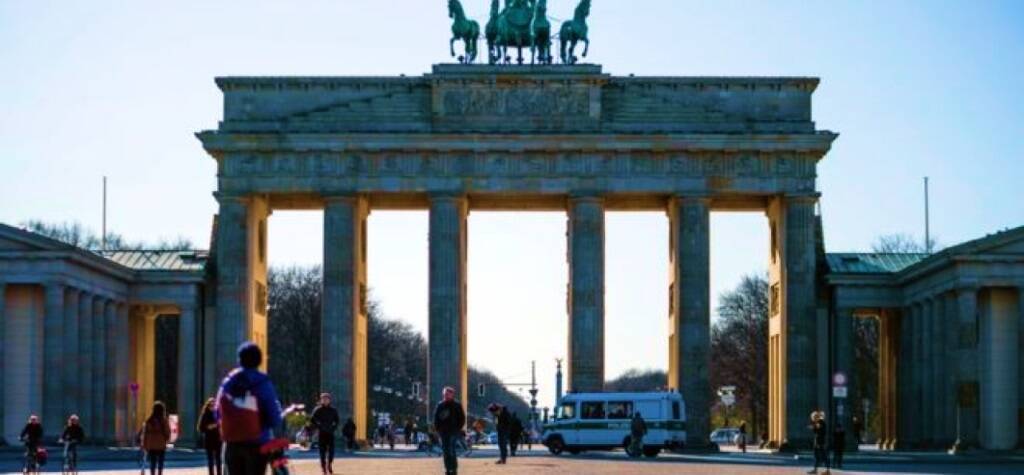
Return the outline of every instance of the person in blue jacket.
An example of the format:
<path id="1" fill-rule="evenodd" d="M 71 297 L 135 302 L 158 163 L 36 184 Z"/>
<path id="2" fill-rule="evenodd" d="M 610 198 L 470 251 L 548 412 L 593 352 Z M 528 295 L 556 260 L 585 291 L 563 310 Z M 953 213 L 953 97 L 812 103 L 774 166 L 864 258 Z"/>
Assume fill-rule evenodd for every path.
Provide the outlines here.
<path id="1" fill-rule="evenodd" d="M 265 473 L 268 460 L 266 455 L 260 452 L 260 447 L 273 439 L 273 427 L 279 427 L 282 422 L 281 408 L 275 391 L 269 377 L 258 369 L 262 361 L 262 352 L 255 343 L 246 342 L 238 347 L 238 359 L 239 367 L 231 371 L 224 380 L 218 393 L 217 402 L 217 416 L 220 423 L 221 438 L 224 443 L 224 458 L 228 473 L 235 475 L 261 475 Z"/>

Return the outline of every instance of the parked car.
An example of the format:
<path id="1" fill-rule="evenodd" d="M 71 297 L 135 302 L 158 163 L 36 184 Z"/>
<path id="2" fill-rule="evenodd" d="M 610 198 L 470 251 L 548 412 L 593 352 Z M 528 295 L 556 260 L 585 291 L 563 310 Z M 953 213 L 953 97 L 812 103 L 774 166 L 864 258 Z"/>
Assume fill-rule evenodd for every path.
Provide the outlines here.
<path id="1" fill-rule="evenodd" d="M 735 445 L 739 432 L 738 428 L 721 428 L 713 431 L 710 435 L 710 441 L 719 445 Z"/>

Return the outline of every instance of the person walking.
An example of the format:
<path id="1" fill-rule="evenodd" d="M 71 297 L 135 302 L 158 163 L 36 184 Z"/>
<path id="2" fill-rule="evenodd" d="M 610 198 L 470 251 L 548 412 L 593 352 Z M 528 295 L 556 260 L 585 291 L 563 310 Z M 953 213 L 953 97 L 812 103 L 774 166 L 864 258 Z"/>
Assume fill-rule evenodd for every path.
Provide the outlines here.
<path id="1" fill-rule="evenodd" d="M 813 433 L 814 465 L 813 469 L 807 472 L 810 474 L 816 474 L 819 466 L 824 467 L 826 473 L 830 473 L 827 449 L 827 426 L 824 417 L 824 413 L 820 411 L 811 412 L 811 425 L 809 426 Z"/>
<path id="2" fill-rule="evenodd" d="M 160 401 L 156 401 L 153 405 L 150 416 L 145 421 L 142 432 L 142 449 L 146 451 L 146 455 L 149 461 L 150 475 L 162 475 L 163 471 L 167 445 L 171 434 L 165 405 Z"/>
<path id="3" fill-rule="evenodd" d="M 238 366 L 225 377 L 218 392 L 216 412 L 220 425 L 220 434 L 224 444 L 224 458 L 228 473 L 232 475 L 264 475 L 268 461 L 267 456 L 261 453 L 260 447 L 271 440 L 273 428 L 281 425 L 282 419 L 280 403 L 269 377 L 258 369 L 263 360 L 262 350 L 254 343 L 246 342 L 238 347 Z"/>
<path id="4" fill-rule="evenodd" d="M 318 406 L 314 410 L 310 418 L 311 424 L 318 430 L 318 444 L 321 468 L 323 474 L 333 474 L 333 463 L 335 452 L 335 432 L 340 424 L 340 418 L 337 411 L 331 404 L 331 395 L 325 392 L 320 395 Z"/>
<path id="5" fill-rule="evenodd" d="M 738 441 L 739 448 L 741 449 L 742 453 L 746 453 L 747 443 L 746 436 L 747 438 L 747 425 L 744 420 L 739 426 L 738 431 L 739 440 Z"/>
<path id="6" fill-rule="evenodd" d="M 413 435 L 412 428 L 412 424 L 411 420 L 407 419 L 405 424 L 403 428 L 403 436 L 404 442 L 406 446 L 412 445 Z"/>
<path id="7" fill-rule="evenodd" d="M 84 428 L 80 425 L 79 416 L 72 414 L 68 420 L 60 438 L 60 442 L 65 444 L 65 457 L 68 457 L 69 466 L 73 468 L 77 468 L 77 448 L 85 439 Z"/>
<path id="8" fill-rule="evenodd" d="M 455 390 L 451 387 L 445 387 L 442 391 L 442 400 L 437 406 L 434 413 L 434 427 L 440 436 L 444 461 L 445 475 L 457 475 L 457 465 L 456 446 L 458 439 L 461 435 L 466 421 L 466 415 L 461 403 L 455 400 Z"/>
<path id="9" fill-rule="evenodd" d="M 488 410 L 494 418 L 497 432 L 498 433 L 499 459 L 495 464 L 506 464 L 508 455 L 510 436 L 512 428 L 512 419 L 510 414 L 504 406 L 496 403 L 492 403 L 488 406 Z"/>
<path id="10" fill-rule="evenodd" d="M 352 418 L 348 417 L 342 429 L 342 435 L 345 441 L 345 447 L 350 451 L 356 451 L 356 443 L 355 439 L 356 431 L 356 426 Z"/>
<path id="11" fill-rule="evenodd" d="M 517 455 L 517 451 L 522 439 L 523 426 L 522 422 L 517 413 L 512 412 L 509 440 L 510 446 L 510 454 L 513 458 Z"/>
<path id="12" fill-rule="evenodd" d="M 215 413 L 215 398 L 208 398 L 202 407 L 196 428 L 197 432 L 201 435 L 202 443 L 206 456 L 208 472 L 209 475 L 222 475 L 221 442 L 219 425 Z"/>
<path id="13" fill-rule="evenodd" d="M 643 451 L 643 439 L 647 433 L 647 426 L 640 411 L 635 411 L 630 426 L 630 446 L 629 455 L 633 457 L 639 457 Z"/>
<path id="14" fill-rule="evenodd" d="M 395 431 L 395 427 L 393 423 L 389 422 L 386 426 L 386 439 L 390 449 L 392 452 L 395 448 L 396 435 Z"/>
<path id="15" fill-rule="evenodd" d="M 834 468 L 841 469 L 843 464 L 843 458 L 845 447 L 845 431 L 841 423 L 837 421 L 833 434 L 833 452 L 832 465 Z"/>

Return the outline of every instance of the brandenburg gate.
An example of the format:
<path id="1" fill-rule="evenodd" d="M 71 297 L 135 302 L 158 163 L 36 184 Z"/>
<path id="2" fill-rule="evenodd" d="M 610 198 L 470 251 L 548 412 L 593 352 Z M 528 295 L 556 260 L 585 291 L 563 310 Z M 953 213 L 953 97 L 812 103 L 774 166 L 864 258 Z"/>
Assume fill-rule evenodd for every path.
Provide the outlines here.
<path id="1" fill-rule="evenodd" d="M 681 392 L 687 405 L 689 444 L 703 445 L 710 430 L 710 381 L 709 214 L 714 211 L 765 211 L 770 227 L 770 440 L 806 441 L 806 415 L 824 404 L 828 377 L 820 362 L 827 343 L 819 340 L 819 303 L 816 297 L 816 167 L 838 135 L 816 129 L 810 109 L 817 78 L 627 77 L 607 75 L 598 65 L 522 66 L 450 64 L 419 77 L 229 77 L 216 80 L 224 95 L 224 117 L 217 129 L 198 133 L 204 147 L 217 160 L 219 213 L 215 231 L 215 369 L 219 375 L 234 365 L 236 344 L 249 338 L 267 347 L 267 218 L 274 209 L 320 209 L 324 210 L 322 372 L 323 389 L 333 392 L 343 414 L 352 414 L 361 429 L 367 426 L 366 221 L 374 209 L 429 209 L 429 394 L 435 397 L 442 386 L 453 385 L 467 400 L 467 214 L 475 210 L 564 210 L 568 216 L 568 390 L 601 391 L 604 379 L 604 213 L 609 210 L 663 210 L 670 220 L 668 331 L 670 387 Z M 757 246 L 760 242 L 734 242 L 729 246 Z"/>

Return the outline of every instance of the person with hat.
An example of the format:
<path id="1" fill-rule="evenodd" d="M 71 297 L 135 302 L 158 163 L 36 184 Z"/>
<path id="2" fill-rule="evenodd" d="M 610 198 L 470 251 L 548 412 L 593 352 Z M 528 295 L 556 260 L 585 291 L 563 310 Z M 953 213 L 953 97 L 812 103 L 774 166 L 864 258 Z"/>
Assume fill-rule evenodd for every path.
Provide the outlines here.
<path id="1" fill-rule="evenodd" d="M 223 381 L 217 396 L 217 416 L 220 423 L 221 438 L 224 443 L 224 456 L 227 472 L 233 475 L 264 475 L 268 461 L 267 456 L 261 453 L 260 447 L 271 440 L 273 428 L 282 425 L 282 412 L 278 398 L 269 377 L 258 369 L 263 357 L 261 349 L 254 342 L 245 342 L 238 347 L 238 367 L 232 370 Z"/>

